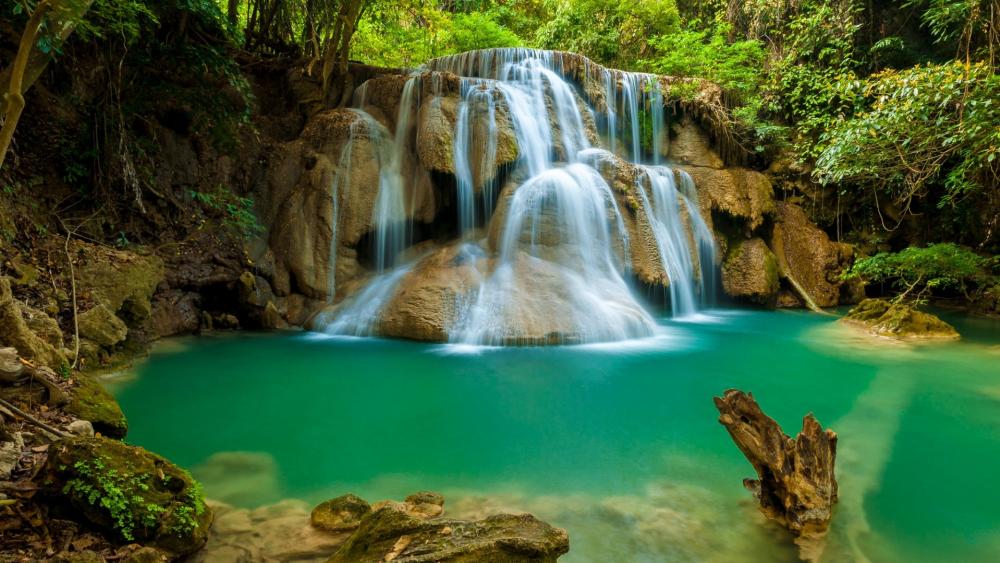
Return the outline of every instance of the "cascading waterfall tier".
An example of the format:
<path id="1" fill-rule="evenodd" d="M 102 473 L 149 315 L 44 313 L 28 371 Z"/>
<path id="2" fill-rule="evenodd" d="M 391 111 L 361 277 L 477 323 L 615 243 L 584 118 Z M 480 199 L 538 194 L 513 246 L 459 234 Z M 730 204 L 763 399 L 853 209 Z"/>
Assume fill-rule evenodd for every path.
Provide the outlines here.
<path id="1" fill-rule="evenodd" d="M 383 144 L 391 154 L 379 155 L 380 179 L 372 217 L 373 277 L 366 286 L 320 316 L 314 326 L 333 334 L 406 336 L 491 345 L 614 341 L 655 335 L 658 324 L 639 298 L 634 278 L 669 288 L 669 302 L 674 316 L 692 315 L 712 297 L 715 275 L 715 246 L 712 234 L 700 213 L 695 185 L 687 174 L 664 165 L 667 140 L 662 86 L 658 76 L 606 69 L 581 57 L 527 49 L 498 49 L 471 52 L 430 61 L 406 80 L 400 98 L 392 143 Z M 455 178 L 436 187 L 457 225 L 458 237 L 452 242 L 422 243 L 422 252 L 407 251 L 412 242 L 412 199 L 419 175 L 410 170 L 414 164 Z M 335 202 L 342 175 L 350 175 L 353 159 L 366 157 L 350 149 L 356 131 L 352 126 L 333 187 Z M 370 131 L 375 119 L 365 113 L 362 95 L 359 121 Z M 332 247 L 336 248 L 337 203 L 334 204 Z M 445 91 L 443 84 L 458 77 L 458 87 Z M 430 140 L 450 146 L 417 146 Z M 331 302 L 336 290 L 335 278 L 331 277 Z"/>

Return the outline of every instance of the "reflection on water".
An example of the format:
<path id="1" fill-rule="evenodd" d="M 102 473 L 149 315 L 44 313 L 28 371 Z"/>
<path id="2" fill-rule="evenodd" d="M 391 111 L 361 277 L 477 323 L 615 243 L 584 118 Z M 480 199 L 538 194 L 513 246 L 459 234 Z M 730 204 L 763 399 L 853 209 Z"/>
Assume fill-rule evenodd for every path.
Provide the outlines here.
<path id="1" fill-rule="evenodd" d="M 808 411 L 839 433 L 840 500 L 824 553 L 825 561 L 992 561 L 998 546 L 1000 487 L 994 473 L 1000 462 L 1000 376 L 995 349 L 1000 338 L 990 326 L 971 326 L 967 341 L 939 345 L 881 345 L 836 326 L 829 317 L 787 312 L 711 312 L 716 322 L 666 322 L 660 337 L 612 346 L 549 348 L 469 348 L 362 339 L 340 340 L 289 335 L 191 339 L 181 351 L 158 350 L 118 392 L 131 426 L 130 439 L 192 468 L 210 497 L 248 508 L 294 497 L 311 504 L 351 491 L 369 500 L 400 499 L 420 489 L 445 493 L 448 515 L 473 518 L 495 510 L 528 511 L 569 531 L 572 545 L 566 561 L 793 561 L 798 552 L 786 534 L 761 518 L 740 481 L 754 473 L 718 422 L 711 398 L 732 386 L 753 392 L 765 410 L 794 435 Z"/>

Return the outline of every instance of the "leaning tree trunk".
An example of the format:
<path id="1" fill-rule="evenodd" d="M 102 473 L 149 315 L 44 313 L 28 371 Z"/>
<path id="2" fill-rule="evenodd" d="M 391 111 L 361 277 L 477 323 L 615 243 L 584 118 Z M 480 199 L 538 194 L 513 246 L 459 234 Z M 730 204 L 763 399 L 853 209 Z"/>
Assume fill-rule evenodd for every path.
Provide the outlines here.
<path id="1" fill-rule="evenodd" d="M 13 137 L 14 131 L 25 106 L 24 94 L 40 76 L 52 56 L 35 49 L 44 22 L 48 28 L 57 30 L 53 42 L 53 46 L 58 46 L 69 37 L 78 22 L 88 10 L 93 0 L 66 1 L 62 0 L 41 0 L 35 7 L 23 32 L 13 64 L 0 75 L 0 91 L 4 92 L 0 112 L 3 118 L 3 125 L 0 129 L 0 168 L 2 168 Z"/>
<path id="2" fill-rule="evenodd" d="M 744 484 L 757 498 L 764 515 L 782 525 L 794 534 L 805 558 L 812 559 L 817 549 L 816 541 L 825 535 L 837 500 L 837 484 L 834 472 L 837 436 L 831 429 L 824 430 L 812 414 L 804 416 L 802 430 L 794 440 L 786 435 L 777 423 L 763 412 L 751 394 L 730 388 L 723 397 L 713 399 L 720 414 L 719 421 L 727 430 L 737 445 L 756 470 L 758 479 L 745 479 Z"/>

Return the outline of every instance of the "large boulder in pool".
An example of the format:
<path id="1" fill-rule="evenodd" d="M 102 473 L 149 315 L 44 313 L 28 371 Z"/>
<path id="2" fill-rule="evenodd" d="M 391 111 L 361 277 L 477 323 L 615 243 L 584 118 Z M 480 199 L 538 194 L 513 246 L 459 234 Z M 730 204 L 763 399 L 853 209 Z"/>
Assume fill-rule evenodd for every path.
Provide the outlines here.
<path id="1" fill-rule="evenodd" d="M 441 248 L 425 258 L 401 280 L 393 296 L 382 312 L 378 328 L 380 335 L 428 341 L 447 341 L 450 333 L 461 313 L 460 306 L 469 300 L 478 288 L 482 277 L 478 270 L 479 262 L 485 262 L 485 257 L 473 247 L 460 244 Z"/>
<path id="2" fill-rule="evenodd" d="M 856 326 L 860 326 L 872 335 L 901 339 L 909 339 L 952 340 L 957 339 L 961 336 L 954 327 L 932 314 L 920 311 L 909 305 L 902 303 L 894 303 L 881 299 L 866 299 L 850 310 L 841 321 Z"/>
<path id="3" fill-rule="evenodd" d="M 179 557 L 195 552 L 205 544 L 213 515 L 206 506 L 199 486 L 190 475 L 165 459 L 146 450 L 109 439 L 77 437 L 62 440 L 52 445 L 47 463 L 45 482 L 51 495 L 69 510 L 69 515 L 84 521 L 111 537 L 123 542 L 134 542 L 151 545 Z"/>
<path id="4" fill-rule="evenodd" d="M 466 521 L 440 518 L 425 519 L 412 515 L 403 503 L 387 503 L 365 516 L 357 530 L 337 552 L 329 559 L 327 563 L 372 563 L 388 561 L 403 563 L 431 562 L 448 563 L 542 563 L 553 562 L 569 550 L 568 534 L 563 530 L 551 526 L 528 514 L 499 514 L 475 521 Z"/>
<path id="5" fill-rule="evenodd" d="M 777 260 L 763 240 L 757 237 L 731 245 L 722 266 L 722 282 L 725 293 L 731 297 L 765 305 L 774 305 L 779 288 L 779 278 Z"/>

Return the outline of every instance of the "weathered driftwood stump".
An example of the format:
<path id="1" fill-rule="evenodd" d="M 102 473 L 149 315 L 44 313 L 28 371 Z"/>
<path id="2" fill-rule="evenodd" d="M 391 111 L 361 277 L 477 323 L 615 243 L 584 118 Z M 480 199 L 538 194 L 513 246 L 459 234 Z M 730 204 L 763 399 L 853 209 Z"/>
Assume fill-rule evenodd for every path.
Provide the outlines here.
<path id="1" fill-rule="evenodd" d="M 786 435 L 777 423 L 763 412 L 751 394 L 730 388 L 722 398 L 713 398 L 720 413 L 719 420 L 757 472 L 758 480 L 745 479 L 744 484 L 757 498 L 763 513 L 789 530 L 800 540 L 816 540 L 826 533 L 837 497 L 837 484 L 834 472 L 837 436 L 831 429 L 823 430 L 814 416 L 809 414 L 804 417 L 802 430 L 794 440 Z M 806 542 L 796 541 L 805 548 Z"/>

